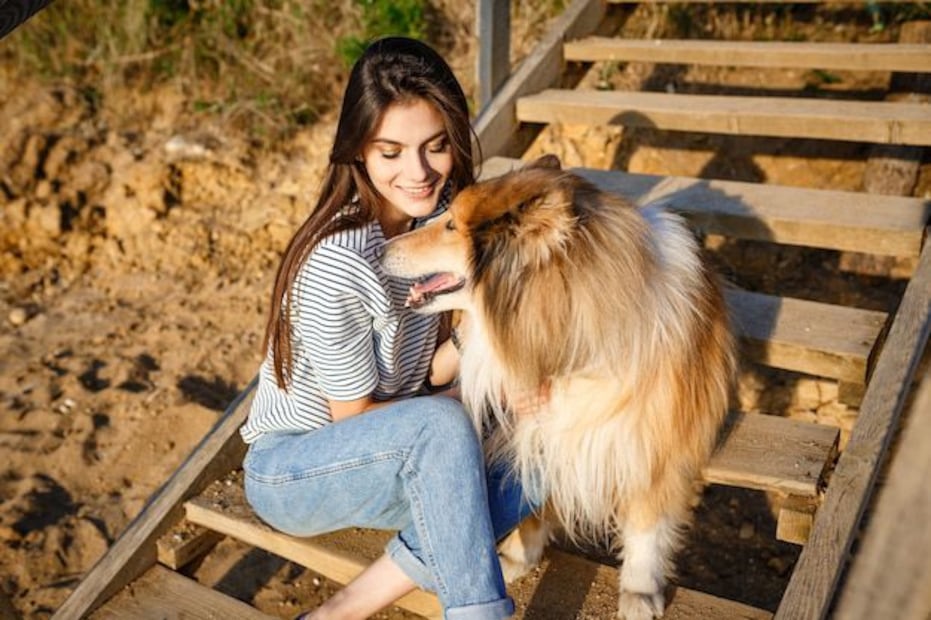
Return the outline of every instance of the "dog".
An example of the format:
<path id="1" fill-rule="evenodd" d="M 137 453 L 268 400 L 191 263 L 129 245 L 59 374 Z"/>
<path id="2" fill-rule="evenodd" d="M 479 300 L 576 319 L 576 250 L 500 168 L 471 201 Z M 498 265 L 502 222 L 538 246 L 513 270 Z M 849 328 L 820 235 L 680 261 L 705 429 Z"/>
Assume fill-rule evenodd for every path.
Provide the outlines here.
<path id="1" fill-rule="evenodd" d="M 418 312 L 463 311 L 468 318 L 460 369 L 462 398 L 479 429 L 494 429 L 488 441 L 489 459 L 505 460 L 527 489 L 536 489 L 547 498 L 547 515 L 573 540 L 610 541 L 620 560 L 618 617 L 634 620 L 662 617 L 665 606 L 665 591 L 684 527 L 688 524 L 698 476 L 714 449 L 726 410 L 735 371 L 734 345 L 720 283 L 702 258 L 699 245 L 682 219 L 655 206 L 638 207 L 561 168 L 555 156 L 545 156 L 523 168 L 462 189 L 445 213 L 429 224 L 388 241 L 381 263 L 388 274 L 417 279 L 407 303 Z M 539 560 L 550 529 L 533 519 L 499 547 L 503 565 L 512 574 Z M 529 400 L 543 401 L 529 413 L 514 405 Z"/>

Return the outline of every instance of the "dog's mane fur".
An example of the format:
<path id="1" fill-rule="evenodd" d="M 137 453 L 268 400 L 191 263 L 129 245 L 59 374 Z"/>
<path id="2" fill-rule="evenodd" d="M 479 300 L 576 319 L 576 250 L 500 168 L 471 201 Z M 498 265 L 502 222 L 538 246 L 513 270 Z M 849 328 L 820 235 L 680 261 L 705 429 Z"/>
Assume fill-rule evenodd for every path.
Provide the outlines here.
<path id="1" fill-rule="evenodd" d="M 462 361 L 463 395 L 479 426 L 493 419 L 501 432 L 489 443 L 490 457 L 511 462 L 529 487 L 543 484 L 569 534 L 603 538 L 626 514 L 621 498 L 634 487 L 654 485 L 659 493 L 688 494 L 681 481 L 693 480 L 710 453 L 726 406 L 733 361 L 727 325 L 712 319 L 725 315 L 722 297 L 702 261 L 695 241 L 679 217 L 650 208 L 640 210 L 617 196 L 605 194 L 579 176 L 547 168 L 532 168 L 501 182 L 503 213 L 474 210 L 467 221 L 473 241 L 472 281 L 475 329 L 482 337 L 472 339 Z M 518 419 L 504 408 L 544 385 L 551 386 L 550 410 L 563 406 L 586 409 Z M 620 445 L 630 453 L 610 459 L 576 458 L 581 454 L 602 454 Z M 678 470 L 669 489 L 655 483 L 666 467 Z"/>

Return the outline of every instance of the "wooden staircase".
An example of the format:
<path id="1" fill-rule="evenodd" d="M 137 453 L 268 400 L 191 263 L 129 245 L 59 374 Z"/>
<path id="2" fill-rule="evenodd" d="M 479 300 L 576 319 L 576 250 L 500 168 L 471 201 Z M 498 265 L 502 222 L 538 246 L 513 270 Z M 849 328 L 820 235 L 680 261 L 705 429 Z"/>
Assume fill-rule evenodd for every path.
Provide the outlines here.
<path id="1" fill-rule="evenodd" d="M 928 335 L 931 300 L 931 254 L 924 247 L 931 202 L 916 198 L 582 169 L 577 173 L 638 203 L 661 201 L 686 216 L 698 231 L 734 239 L 915 259 L 918 265 L 894 314 L 733 288 L 726 293 L 746 362 L 836 380 L 860 412 L 846 448 L 838 455 L 838 428 L 760 413 L 733 411 L 713 460 L 703 472 L 704 482 L 764 491 L 781 500 L 776 537 L 805 545 L 776 613 L 680 587 L 672 592 L 666 617 L 697 620 L 740 618 L 826 618 L 848 560 L 850 548 L 905 402 Z M 931 44 L 830 44 L 711 41 L 630 41 L 602 36 L 608 20 L 602 2 L 575 0 L 475 121 L 485 158 L 481 174 L 490 178 L 522 164 L 518 158 L 542 123 L 620 124 L 664 130 L 845 140 L 931 147 L 931 104 L 917 101 L 852 101 L 557 89 L 566 68 L 578 70 L 578 63 L 642 61 L 760 67 L 782 66 L 900 72 L 931 72 Z M 54 618 L 269 618 L 252 607 L 195 582 L 177 571 L 206 553 L 223 537 L 232 537 L 290 560 L 343 584 L 379 554 L 387 533 L 359 532 L 351 549 L 339 546 L 333 536 L 299 540 L 274 531 L 257 520 L 244 501 L 237 469 L 245 450 L 237 433 L 250 404 L 254 385 L 247 388 L 56 613 Z M 549 551 L 543 571 L 586 580 L 580 591 L 616 593 L 616 569 L 562 549 Z M 541 593 L 529 618 L 586 618 L 584 600 L 571 608 Z M 426 617 L 438 617 L 439 606 L 434 596 L 419 591 L 398 602 L 401 607 Z"/>

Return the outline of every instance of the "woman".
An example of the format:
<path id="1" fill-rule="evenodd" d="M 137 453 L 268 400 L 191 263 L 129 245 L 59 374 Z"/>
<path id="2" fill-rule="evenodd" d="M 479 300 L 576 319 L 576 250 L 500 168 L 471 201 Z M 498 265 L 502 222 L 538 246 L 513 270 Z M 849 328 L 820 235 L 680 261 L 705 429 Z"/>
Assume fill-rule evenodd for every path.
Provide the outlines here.
<path id="1" fill-rule="evenodd" d="M 424 386 L 450 383 L 458 369 L 458 355 L 450 339 L 437 348 L 439 322 L 436 316 L 417 315 L 403 307 L 410 282 L 388 278 L 378 264 L 385 240 L 406 231 L 442 211 L 455 192 L 474 181 L 467 102 L 449 66 L 429 47 L 411 39 L 389 38 L 373 43 L 353 68 L 346 89 L 328 169 L 318 203 L 287 248 L 277 276 L 266 334 L 266 351 L 255 399 L 241 436 L 251 445 L 244 464 L 246 495 L 257 514 L 274 527 L 293 535 L 307 536 L 352 526 L 400 530 L 383 555 L 344 589 L 304 618 L 365 618 L 418 586 L 436 592 L 449 619 L 496 619 L 510 616 L 514 606 L 506 594 L 494 542 L 529 512 L 513 482 L 502 476 L 486 476 L 480 443 L 459 402 L 445 395 L 415 397 Z"/>

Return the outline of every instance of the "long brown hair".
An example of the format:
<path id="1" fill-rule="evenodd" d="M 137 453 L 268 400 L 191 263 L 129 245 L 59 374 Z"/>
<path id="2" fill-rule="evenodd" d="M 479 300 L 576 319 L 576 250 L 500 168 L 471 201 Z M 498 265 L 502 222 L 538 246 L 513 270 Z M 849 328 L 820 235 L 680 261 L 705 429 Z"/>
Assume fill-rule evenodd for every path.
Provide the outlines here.
<path id="1" fill-rule="evenodd" d="M 326 236 L 374 221 L 384 200 L 371 183 L 361 158 L 364 147 L 371 140 L 388 106 L 422 99 L 433 105 L 442 116 L 452 153 L 453 163 L 449 181 L 453 194 L 474 181 L 471 129 L 466 98 L 451 69 L 438 53 L 422 42 L 402 37 L 389 37 L 373 42 L 353 67 L 345 91 L 335 137 L 321 191 L 315 208 L 294 235 L 286 249 L 276 276 L 263 346 L 266 356 L 271 349 L 277 385 L 284 390 L 290 382 L 292 362 L 291 311 L 292 285 L 302 265 L 313 248 Z M 344 210 L 354 199 L 358 204 L 358 209 Z"/>

